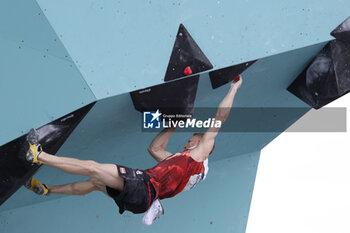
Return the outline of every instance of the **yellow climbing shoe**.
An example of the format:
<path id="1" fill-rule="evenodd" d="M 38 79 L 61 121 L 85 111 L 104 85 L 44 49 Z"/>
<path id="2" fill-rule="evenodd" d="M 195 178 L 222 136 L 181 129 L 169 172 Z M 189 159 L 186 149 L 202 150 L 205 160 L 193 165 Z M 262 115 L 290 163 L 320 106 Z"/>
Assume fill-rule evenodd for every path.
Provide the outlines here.
<path id="1" fill-rule="evenodd" d="M 38 160 L 38 155 L 42 152 L 42 148 L 40 144 L 38 139 L 39 137 L 38 133 L 35 129 L 31 129 L 27 135 L 27 137 L 26 139 L 29 146 L 29 147 L 26 153 L 26 160 L 31 163 L 36 164 L 41 164 Z"/>
<path id="2" fill-rule="evenodd" d="M 28 189 L 39 195 L 47 195 L 49 194 L 49 190 L 45 184 L 41 184 L 39 181 L 32 177 L 23 185 Z"/>

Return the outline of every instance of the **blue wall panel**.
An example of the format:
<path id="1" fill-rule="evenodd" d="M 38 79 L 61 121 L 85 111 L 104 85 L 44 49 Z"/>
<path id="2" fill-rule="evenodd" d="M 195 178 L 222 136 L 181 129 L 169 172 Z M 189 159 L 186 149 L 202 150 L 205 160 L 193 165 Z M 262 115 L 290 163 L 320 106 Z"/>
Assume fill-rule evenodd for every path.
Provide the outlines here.
<path id="1" fill-rule="evenodd" d="M 95 98 L 73 63 L 64 59 L 27 47 L 21 47 L 0 38 L 0 104 L 1 108 L 0 121 L 1 128 L 0 135 L 0 146 L 15 138 L 26 133 L 31 128 L 37 128 L 81 107 L 95 100 Z"/>
<path id="2" fill-rule="evenodd" d="M 210 169 L 207 179 L 188 192 L 182 193 L 171 199 L 162 200 L 166 213 L 149 228 L 140 223 L 143 215 L 135 215 L 126 212 L 124 215 L 120 216 L 112 199 L 108 198 L 101 193 L 93 193 L 83 197 L 67 197 L 38 204 L 0 212 L 0 232 L 8 232 L 15 233 L 30 232 L 43 233 L 49 230 L 58 233 L 82 232 L 89 233 L 102 232 L 106 233 L 119 232 L 150 232 L 157 233 L 166 232 L 170 233 L 185 232 L 225 232 L 244 233 L 246 226 L 260 152 L 256 152 L 210 163 Z M 33 224 L 33 218 L 27 216 L 33 216 L 38 224 Z M 27 195 L 35 195 L 30 193 Z"/>
<path id="3" fill-rule="evenodd" d="M 180 23 L 184 24 L 203 51 L 213 63 L 215 69 L 246 61 L 264 57 L 326 41 L 333 38 L 328 34 L 341 22 L 350 15 L 350 1 L 308 0 L 282 1 L 268 0 L 264 1 L 256 0 L 247 1 L 239 0 L 230 1 L 226 0 L 206 1 L 197 0 L 193 1 L 184 0 L 174 1 L 122 1 L 105 0 L 101 1 L 87 0 L 78 0 L 74 1 L 66 0 L 57 1 L 53 0 L 37 0 L 57 34 L 62 35 L 62 41 L 98 99 L 162 83 L 175 39 L 176 33 Z"/>
<path id="4" fill-rule="evenodd" d="M 32 48 L 46 54 L 50 54 L 59 58 L 71 61 L 69 54 L 60 41 L 60 39 L 51 26 L 38 4 L 33 0 L 2 0 L 0 3 L 0 38 L 4 39 L 19 46 Z M 1 54 L 3 57 L 5 54 Z"/>
<path id="5" fill-rule="evenodd" d="M 38 127 L 50 122 L 95 100 L 95 97 L 82 77 L 59 38 L 47 20 L 43 12 L 36 1 L 18 0 L 4 0 L 0 2 L 0 102 L 1 106 L 0 123 L 1 127 L 0 136 L 0 146 L 11 140 L 27 132 L 30 128 Z"/>

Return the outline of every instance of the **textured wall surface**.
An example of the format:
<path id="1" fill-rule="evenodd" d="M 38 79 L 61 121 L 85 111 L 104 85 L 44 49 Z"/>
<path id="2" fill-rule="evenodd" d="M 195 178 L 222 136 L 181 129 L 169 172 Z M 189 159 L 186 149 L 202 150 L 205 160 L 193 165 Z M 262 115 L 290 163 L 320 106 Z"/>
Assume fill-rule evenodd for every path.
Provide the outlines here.
<path id="1" fill-rule="evenodd" d="M 186 0 L 168 1 L 140 1 L 136 2 L 108 0 L 101 1 L 89 0 L 63 1 L 47 0 L 36 0 L 75 62 L 81 72 L 98 98 L 103 98 L 163 82 L 166 69 L 179 25 L 183 23 L 195 40 L 212 63 L 215 69 L 287 51 L 325 41 L 333 38 L 328 34 L 349 15 L 350 1 L 308 0 L 282 1 L 268 0 L 264 1 L 256 0 L 245 1 L 241 0 L 190 1 Z"/>
<path id="2" fill-rule="evenodd" d="M 35 1 L 11 0 L 5 0 L 0 2 L 0 101 L 1 109 L 0 120 L 1 124 L 0 141 L 0 146 L 26 133 L 31 128 L 37 128 L 94 101 L 95 97 L 71 59 L 68 53 L 49 23 L 40 8 Z"/>

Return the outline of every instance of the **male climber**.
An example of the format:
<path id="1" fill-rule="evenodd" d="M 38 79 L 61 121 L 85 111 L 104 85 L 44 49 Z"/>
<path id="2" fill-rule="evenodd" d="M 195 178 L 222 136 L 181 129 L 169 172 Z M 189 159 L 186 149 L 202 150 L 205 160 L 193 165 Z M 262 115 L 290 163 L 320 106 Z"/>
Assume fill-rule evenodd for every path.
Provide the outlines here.
<path id="1" fill-rule="evenodd" d="M 94 161 L 84 161 L 72 158 L 60 157 L 49 154 L 43 151 L 38 141 L 38 133 L 33 129 L 27 134 L 28 148 L 26 155 L 26 160 L 31 163 L 38 164 L 43 164 L 57 168 L 67 173 L 87 176 L 92 178 L 90 180 L 57 186 L 45 185 L 33 178 L 29 179 L 25 185 L 27 188 L 40 195 L 57 194 L 84 195 L 93 191 L 102 191 L 114 200 L 119 207 L 120 215 L 126 210 L 136 213 L 141 213 L 146 212 L 142 222 L 146 225 L 151 225 L 155 219 L 165 212 L 159 200 L 172 197 L 184 190 L 188 190 L 192 188 L 199 182 L 205 179 L 208 169 L 208 157 L 212 152 L 214 148 L 214 140 L 220 128 L 211 127 L 204 133 L 195 133 L 189 140 L 184 150 L 178 153 L 172 154 L 166 151 L 168 141 L 175 129 L 171 128 L 164 129 L 156 136 L 148 148 L 149 153 L 159 162 L 155 167 L 145 170 L 133 169 L 117 164 L 101 164 Z M 231 83 L 229 91 L 219 105 L 215 118 L 223 123 L 226 121 L 231 109 L 235 95 L 242 83 L 242 78 L 239 76 Z"/>

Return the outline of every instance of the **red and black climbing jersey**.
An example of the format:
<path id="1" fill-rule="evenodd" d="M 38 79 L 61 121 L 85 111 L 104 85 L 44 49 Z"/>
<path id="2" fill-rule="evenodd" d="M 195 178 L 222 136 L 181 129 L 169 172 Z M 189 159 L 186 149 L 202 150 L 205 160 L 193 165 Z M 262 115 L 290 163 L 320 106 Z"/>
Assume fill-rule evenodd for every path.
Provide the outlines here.
<path id="1" fill-rule="evenodd" d="M 204 179 L 208 170 L 207 165 L 207 160 L 203 162 L 198 162 L 193 159 L 190 155 L 190 150 L 184 150 L 184 151 L 174 154 L 159 163 L 154 167 L 145 171 L 149 175 L 151 183 L 152 183 L 156 191 L 156 198 L 163 199 L 172 197 L 176 195 L 182 191 L 190 189 L 196 185 L 200 181 Z"/>

